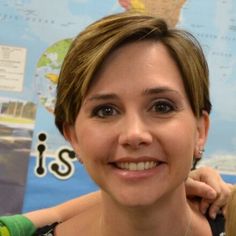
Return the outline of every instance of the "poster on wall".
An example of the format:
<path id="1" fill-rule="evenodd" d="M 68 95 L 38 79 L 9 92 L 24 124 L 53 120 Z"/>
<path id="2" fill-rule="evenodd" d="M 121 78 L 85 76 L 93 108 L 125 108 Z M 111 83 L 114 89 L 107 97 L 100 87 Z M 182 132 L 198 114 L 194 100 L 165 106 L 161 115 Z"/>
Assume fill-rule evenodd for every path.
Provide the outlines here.
<path id="1" fill-rule="evenodd" d="M 236 17 L 234 13 L 236 9 L 236 4 L 233 0 L 219 1 L 204 1 L 180 0 L 176 1 L 150 0 L 108 0 L 104 1 L 84 0 L 67 0 L 63 1 L 51 0 L 49 5 L 48 0 L 0 0 L 0 154 L 0 202 L 6 202 L 0 209 L 0 214 L 9 214 L 27 211 L 53 205 L 95 190 L 98 188 L 88 176 L 82 165 L 79 164 L 72 149 L 55 127 L 53 114 L 57 81 L 62 61 L 74 37 L 85 27 L 92 22 L 106 15 L 131 9 L 148 12 L 166 19 L 171 27 L 180 27 L 188 30 L 200 40 L 209 63 L 211 87 L 211 94 L 213 106 L 211 129 L 203 160 L 199 165 L 209 165 L 219 170 L 227 181 L 236 183 L 236 45 Z"/>

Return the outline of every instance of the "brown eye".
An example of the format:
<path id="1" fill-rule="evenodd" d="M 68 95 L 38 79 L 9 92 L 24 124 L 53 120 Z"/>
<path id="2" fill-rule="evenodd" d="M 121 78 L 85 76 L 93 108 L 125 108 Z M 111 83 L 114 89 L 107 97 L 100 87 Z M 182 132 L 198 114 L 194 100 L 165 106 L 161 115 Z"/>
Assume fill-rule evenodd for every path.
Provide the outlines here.
<path id="1" fill-rule="evenodd" d="M 92 116 L 95 116 L 100 118 L 104 118 L 116 115 L 118 114 L 118 112 L 113 106 L 107 105 L 104 105 L 96 107 L 92 113 Z"/>
<path id="2" fill-rule="evenodd" d="M 159 113 L 164 114 L 169 113 L 175 110 L 175 107 L 170 102 L 166 101 L 158 101 L 156 102 L 152 105 L 151 110 L 157 113 Z"/>

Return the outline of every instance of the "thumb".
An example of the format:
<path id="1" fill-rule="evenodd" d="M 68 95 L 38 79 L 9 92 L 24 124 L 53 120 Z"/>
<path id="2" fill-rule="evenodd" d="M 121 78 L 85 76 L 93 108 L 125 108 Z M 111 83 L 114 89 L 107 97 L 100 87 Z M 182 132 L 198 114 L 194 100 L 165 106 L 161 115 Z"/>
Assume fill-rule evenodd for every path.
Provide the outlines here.
<path id="1" fill-rule="evenodd" d="M 215 190 L 211 187 L 203 182 L 198 181 L 191 178 L 187 178 L 186 183 L 185 181 L 186 194 L 188 198 L 195 197 L 199 197 L 208 200 L 214 200 L 217 196 L 217 194 Z"/>

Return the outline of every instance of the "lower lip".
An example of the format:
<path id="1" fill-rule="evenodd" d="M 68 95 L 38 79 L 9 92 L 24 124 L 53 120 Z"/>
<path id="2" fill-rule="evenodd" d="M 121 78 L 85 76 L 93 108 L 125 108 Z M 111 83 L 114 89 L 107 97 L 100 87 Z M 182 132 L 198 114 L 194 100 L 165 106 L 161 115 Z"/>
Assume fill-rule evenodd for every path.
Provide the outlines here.
<path id="1" fill-rule="evenodd" d="M 166 164 L 165 163 L 161 163 L 155 167 L 150 169 L 138 171 L 132 171 L 121 169 L 118 168 L 113 166 L 113 170 L 115 174 L 122 178 L 126 180 L 134 181 L 144 179 L 149 178 L 153 176 L 155 176 L 159 173 L 163 172 L 163 171 L 166 166 Z"/>

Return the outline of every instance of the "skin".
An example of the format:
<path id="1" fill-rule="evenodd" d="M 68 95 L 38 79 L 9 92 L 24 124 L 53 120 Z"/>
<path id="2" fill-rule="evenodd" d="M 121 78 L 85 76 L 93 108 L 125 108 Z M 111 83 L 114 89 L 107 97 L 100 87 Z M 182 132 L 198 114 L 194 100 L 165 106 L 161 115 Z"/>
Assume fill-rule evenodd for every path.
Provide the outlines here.
<path id="1" fill-rule="evenodd" d="M 209 167 L 201 167 L 196 170 L 190 172 L 189 177 L 185 182 L 186 194 L 189 200 L 193 202 L 196 197 L 201 198 L 201 202 L 197 202 L 199 212 L 200 211 L 204 215 L 209 207 L 209 213 L 210 217 L 214 218 L 221 208 L 225 214 L 225 211 L 227 200 L 231 194 L 233 187 L 233 185 L 224 182 L 217 171 Z M 30 212 L 24 214 L 24 216 L 31 220 L 36 227 L 37 228 L 52 224 L 56 222 L 63 222 L 68 220 L 74 217 L 79 215 L 93 207 L 100 204 L 101 200 L 101 195 L 100 190 L 96 192 L 90 193 L 49 208 L 39 210 Z"/>
<path id="2" fill-rule="evenodd" d="M 94 233 L 105 236 L 112 235 L 183 235 L 186 231 L 186 223 L 192 217 L 191 228 L 191 235 L 211 235 L 209 226 L 206 220 L 194 207 L 190 208 L 186 199 L 184 183 L 190 171 L 193 156 L 205 143 L 207 136 L 209 124 L 208 114 L 204 112 L 202 116 L 198 119 L 194 116 L 187 98 L 179 71 L 175 63 L 161 43 L 143 41 L 126 45 L 117 50 L 110 55 L 97 75 L 93 84 L 85 97 L 74 126 L 64 125 L 64 134 L 80 157 L 93 180 L 100 186 L 102 199 L 100 205 L 78 217 L 61 224 L 57 228 L 57 235 L 76 235 L 80 233 L 87 235 Z M 157 164 L 148 170 L 132 171 L 123 168 L 124 163 L 141 163 L 143 162 L 153 162 Z M 166 227 L 166 222 L 171 222 L 171 227 Z"/>
<path id="3" fill-rule="evenodd" d="M 190 172 L 189 177 L 186 182 L 186 190 L 188 198 L 191 199 L 191 195 L 194 199 L 197 196 L 204 196 L 201 192 L 205 187 L 209 188 L 209 184 L 215 191 L 207 191 L 205 196 L 201 200 L 199 203 L 199 210 L 205 215 L 208 209 L 208 213 L 213 220 L 219 212 L 226 214 L 227 202 L 234 188 L 234 185 L 224 182 L 219 173 L 215 170 L 209 167 L 202 167 Z"/>

